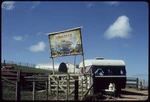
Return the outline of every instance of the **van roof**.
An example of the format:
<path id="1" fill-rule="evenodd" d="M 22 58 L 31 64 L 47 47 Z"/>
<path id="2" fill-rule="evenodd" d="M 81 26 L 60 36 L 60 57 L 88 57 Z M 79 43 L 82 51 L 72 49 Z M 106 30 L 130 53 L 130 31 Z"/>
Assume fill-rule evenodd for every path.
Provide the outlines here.
<path id="1" fill-rule="evenodd" d="M 100 66 L 125 66 L 125 62 L 122 60 L 106 60 L 104 59 L 100 60 L 94 59 L 90 59 L 88 60 L 84 60 L 85 66 L 93 66 L 91 65 Z M 79 65 L 79 67 L 83 67 L 83 63 L 82 61 Z"/>

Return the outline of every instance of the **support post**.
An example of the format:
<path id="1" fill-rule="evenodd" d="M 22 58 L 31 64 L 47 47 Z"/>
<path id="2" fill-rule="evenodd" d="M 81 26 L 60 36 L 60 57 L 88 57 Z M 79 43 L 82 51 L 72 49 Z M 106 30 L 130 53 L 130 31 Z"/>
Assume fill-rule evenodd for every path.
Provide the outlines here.
<path id="1" fill-rule="evenodd" d="M 57 90 L 56 95 L 58 101 L 59 89 L 59 79 L 57 77 Z"/>
<path id="2" fill-rule="evenodd" d="M 4 66 L 6 66 L 6 63 L 4 59 L 3 67 Z"/>
<path id="3" fill-rule="evenodd" d="M 20 100 L 20 73 L 22 72 L 18 71 L 17 74 L 16 89 L 16 100 Z"/>
<path id="4" fill-rule="evenodd" d="M 33 81 L 33 100 L 35 100 L 35 81 Z"/>
<path id="5" fill-rule="evenodd" d="M 55 58 L 51 57 L 52 58 L 52 62 L 53 70 L 53 75 L 55 75 L 54 70 L 54 59 Z"/>
<path id="6" fill-rule="evenodd" d="M 66 79 L 67 83 L 66 90 L 66 100 L 68 100 L 68 79 Z"/>
<path id="7" fill-rule="evenodd" d="M 68 95 L 70 92 L 70 77 L 68 73 Z"/>
<path id="8" fill-rule="evenodd" d="M 75 89 L 74 100 L 77 101 L 78 101 L 78 80 L 75 80 Z"/>
<path id="9" fill-rule="evenodd" d="M 140 90 L 142 90 L 142 81 L 140 81 Z"/>
<path id="10" fill-rule="evenodd" d="M 51 95 L 51 79 L 49 74 L 48 80 L 48 84 L 49 82 L 48 87 L 49 91 L 49 95 Z"/>
<path id="11" fill-rule="evenodd" d="M 45 82 L 46 86 L 46 97 L 47 95 L 46 99 L 48 100 L 48 80 Z"/>
<path id="12" fill-rule="evenodd" d="M 84 59 L 84 54 L 82 54 L 82 58 L 83 66 L 83 70 L 84 72 L 82 73 L 86 74 L 85 66 Z"/>
<path id="13" fill-rule="evenodd" d="M 75 74 L 76 62 L 76 56 L 75 54 L 74 61 L 74 74 Z"/>
<path id="14" fill-rule="evenodd" d="M 68 100 L 69 90 L 70 90 L 69 87 L 70 86 L 69 83 L 69 74 L 67 74 L 67 83 L 66 90 L 67 88 L 66 92 L 67 90 L 66 99 L 67 100 Z"/>
<path id="15" fill-rule="evenodd" d="M 137 77 L 137 84 L 136 87 L 138 91 L 139 80 Z"/>

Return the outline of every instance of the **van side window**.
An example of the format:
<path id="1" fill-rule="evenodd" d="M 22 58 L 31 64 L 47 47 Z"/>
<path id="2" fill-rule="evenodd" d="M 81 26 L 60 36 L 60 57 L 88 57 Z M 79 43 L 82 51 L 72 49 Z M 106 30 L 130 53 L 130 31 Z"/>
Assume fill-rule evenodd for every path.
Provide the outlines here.
<path id="1" fill-rule="evenodd" d="M 123 75 L 123 70 L 120 70 L 120 74 Z"/>
<path id="2" fill-rule="evenodd" d="M 125 67 L 123 66 L 93 66 L 92 68 L 92 72 L 95 73 L 95 74 L 100 76 L 105 75 L 126 75 Z"/>
<path id="3" fill-rule="evenodd" d="M 103 72 L 102 68 L 98 68 L 95 72 L 95 74 L 100 76 L 104 75 L 104 70 Z"/>

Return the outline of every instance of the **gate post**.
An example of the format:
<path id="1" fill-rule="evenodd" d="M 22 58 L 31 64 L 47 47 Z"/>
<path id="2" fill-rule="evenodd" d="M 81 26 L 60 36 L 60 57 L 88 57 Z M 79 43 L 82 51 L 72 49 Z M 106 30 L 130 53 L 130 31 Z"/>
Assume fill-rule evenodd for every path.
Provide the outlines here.
<path id="1" fill-rule="evenodd" d="M 76 100 L 77 102 L 78 98 L 78 80 L 75 80 L 75 89 L 74 100 Z"/>
<path id="2" fill-rule="evenodd" d="M 17 74 L 16 89 L 16 100 L 20 100 L 20 73 L 22 72 L 18 71 Z"/>
<path id="3" fill-rule="evenodd" d="M 35 81 L 33 81 L 33 100 L 35 100 Z"/>
<path id="4" fill-rule="evenodd" d="M 46 97 L 47 95 L 46 99 L 48 100 L 48 95 L 49 97 L 48 90 L 48 81 L 47 79 L 45 85 L 46 83 Z"/>
<path id="5" fill-rule="evenodd" d="M 58 101 L 59 89 L 59 78 L 57 76 L 57 90 L 56 95 Z"/>
<path id="6" fill-rule="evenodd" d="M 50 96 L 51 94 L 51 79 L 49 74 L 48 79 L 48 90 Z"/>
<path id="7" fill-rule="evenodd" d="M 136 87 L 138 91 L 139 79 L 137 78 L 136 80 L 137 80 L 136 84 L 137 83 Z"/>
<path id="8" fill-rule="evenodd" d="M 69 80 L 69 74 L 67 74 L 67 83 L 66 90 L 67 88 L 66 93 L 67 93 L 66 96 L 66 100 L 68 100 L 68 95 L 70 90 L 69 87 L 70 86 L 69 82 L 70 78 Z"/>

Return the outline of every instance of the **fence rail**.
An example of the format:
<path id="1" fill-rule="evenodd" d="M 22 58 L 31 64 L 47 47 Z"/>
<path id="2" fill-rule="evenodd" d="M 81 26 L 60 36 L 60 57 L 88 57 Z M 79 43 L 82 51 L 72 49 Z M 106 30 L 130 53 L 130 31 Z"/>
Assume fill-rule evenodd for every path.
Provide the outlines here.
<path id="1" fill-rule="evenodd" d="M 136 78 L 128 77 L 126 83 L 127 86 L 132 87 L 136 87 L 134 88 L 139 89 L 139 78 Z"/>

